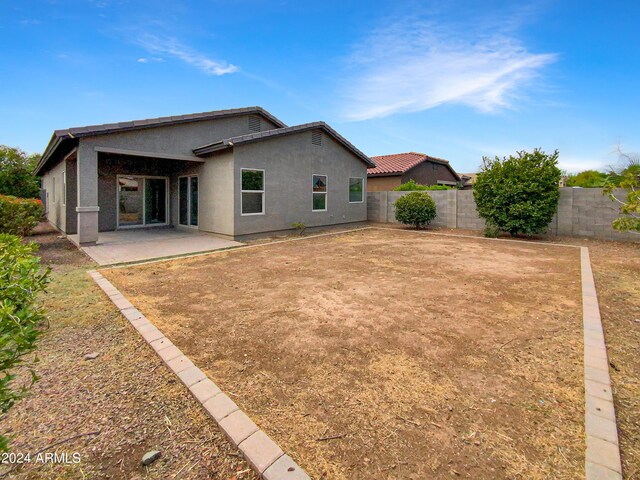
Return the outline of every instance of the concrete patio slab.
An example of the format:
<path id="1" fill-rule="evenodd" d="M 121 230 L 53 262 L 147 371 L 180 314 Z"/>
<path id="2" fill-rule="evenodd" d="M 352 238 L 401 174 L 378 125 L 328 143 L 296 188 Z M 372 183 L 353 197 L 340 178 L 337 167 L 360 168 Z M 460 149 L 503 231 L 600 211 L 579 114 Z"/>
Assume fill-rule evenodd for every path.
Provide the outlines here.
<path id="1" fill-rule="evenodd" d="M 242 243 L 229 240 L 205 232 L 184 230 L 169 227 L 165 228 L 149 228 L 131 229 L 108 232 L 101 232 L 98 241 L 95 245 L 82 245 L 78 247 L 101 266 L 142 261 L 218 250 L 242 245 Z M 69 239 L 77 245 L 77 236 L 70 234 Z"/>

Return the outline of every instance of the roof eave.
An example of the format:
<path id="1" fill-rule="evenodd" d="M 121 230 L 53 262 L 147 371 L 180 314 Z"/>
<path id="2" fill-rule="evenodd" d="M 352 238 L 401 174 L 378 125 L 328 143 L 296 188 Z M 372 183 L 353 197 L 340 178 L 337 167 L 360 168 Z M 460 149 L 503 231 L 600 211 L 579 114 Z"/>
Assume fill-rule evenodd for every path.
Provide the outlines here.
<path id="1" fill-rule="evenodd" d="M 38 175 L 45 165 L 51 156 L 57 149 L 63 139 L 68 138 L 67 136 L 63 136 L 56 131 L 52 136 L 49 143 L 35 168 L 33 172 L 34 175 Z"/>
<path id="2" fill-rule="evenodd" d="M 403 175 L 403 172 L 382 172 L 380 173 L 367 173 L 367 177 L 371 178 L 376 177 L 382 177 L 399 176 Z"/>
<path id="3" fill-rule="evenodd" d="M 195 156 L 203 156 L 233 147 L 233 143 L 226 141 L 216 142 L 212 144 L 206 145 L 192 150 Z"/>

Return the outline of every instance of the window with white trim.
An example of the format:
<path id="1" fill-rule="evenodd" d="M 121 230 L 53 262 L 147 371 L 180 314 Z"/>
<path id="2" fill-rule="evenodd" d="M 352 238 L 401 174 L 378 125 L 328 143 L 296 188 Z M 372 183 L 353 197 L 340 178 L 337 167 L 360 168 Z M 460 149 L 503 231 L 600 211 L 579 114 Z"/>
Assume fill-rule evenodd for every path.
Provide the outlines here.
<path id="1" fill-rule="evenodd" d="M 241 215 L 257 215 L 264 214 L 265 176 L 265 171 L 260 169 L 243 169 L 241 171 Z"/>
<path id="2" fill-rule="evenodd" d="M 67 191 L 66 176 L 66 171 L 62 171 L 62 197 L 61 201 L 62 205 L 66 205 L 66 195 Z"/>
<path id="3" fill-rule="evenodd" d="M 364 181 L 362 177 L 349 177 L 349 203 L 359 203 L 363 202 Z"/>
<path id="4" fill-rule="evenodd" d="M 312 180 L 312 211 L 327 211 L 327 175 L 318 175 L 314 174 Z"/>

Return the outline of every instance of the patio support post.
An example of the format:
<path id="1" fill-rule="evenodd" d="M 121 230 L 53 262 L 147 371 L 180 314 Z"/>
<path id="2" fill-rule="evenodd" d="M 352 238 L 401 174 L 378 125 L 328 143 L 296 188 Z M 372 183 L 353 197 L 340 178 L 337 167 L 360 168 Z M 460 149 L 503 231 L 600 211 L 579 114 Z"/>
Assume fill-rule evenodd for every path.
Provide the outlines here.
<path id="1" fill-rule="evenodd" d="M 98 239 L 98 214 L 99 210 L 98 201 L 98 154 L 91 145 L 83 144 L 81 139 L 78 149 L 77 156 L 77 223 L 78 241 L 80 244 L 95 243 Z"/>

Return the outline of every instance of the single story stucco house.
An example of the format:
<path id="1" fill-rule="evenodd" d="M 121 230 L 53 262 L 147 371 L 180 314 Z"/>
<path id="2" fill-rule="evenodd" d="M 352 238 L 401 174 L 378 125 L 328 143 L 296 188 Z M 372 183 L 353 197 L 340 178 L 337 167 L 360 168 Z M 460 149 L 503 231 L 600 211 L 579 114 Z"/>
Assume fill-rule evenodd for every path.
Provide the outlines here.
<path id="1" fill-rule="evenodd" d="M 290 229 L 295 221 L 311 227 L 362 221 L 367 219 L 367 168 L 375 166 L 374 162 L 323 121 L 289 127 L 261 107 L 244 108 L 66 129 L 55 131 L 35 171 L 41 178 L 48 220 L 62 232 L 74 236 L 80 244 L 97 242 L 100 231 L 172 225 L 176 227 L 196 229 L 235 239 L 252 234 Z"/>
<path id="2" fill-rule="evenodd" d="M 461 182 L 461 178 L 446 160 L 415 152 L 402 153 L 370 157 L 377 166 L 368 168 L 368 191 L 389 191 L 410 180 L 423 185 L 443 185 L 454 186 Z"/>

